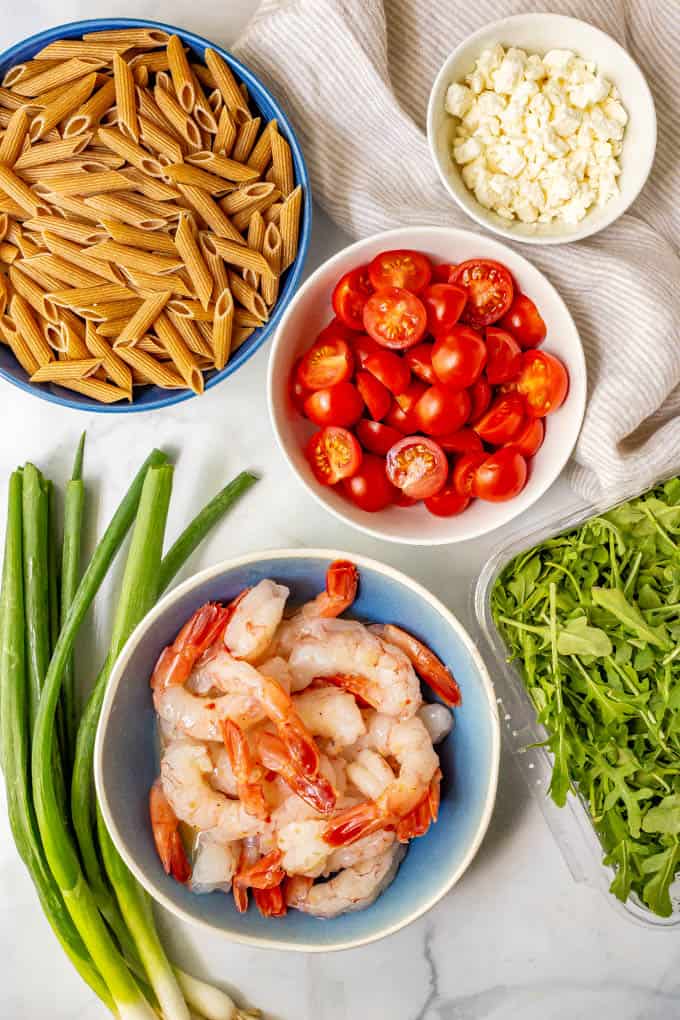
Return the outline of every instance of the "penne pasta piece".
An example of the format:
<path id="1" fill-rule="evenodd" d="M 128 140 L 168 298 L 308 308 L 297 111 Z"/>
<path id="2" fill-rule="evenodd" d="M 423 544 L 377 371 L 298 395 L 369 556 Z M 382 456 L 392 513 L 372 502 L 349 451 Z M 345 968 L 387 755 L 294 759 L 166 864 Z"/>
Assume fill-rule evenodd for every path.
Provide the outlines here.
<path id="1" fill-rule="evenodd" d="M 263 322 L 267 321 L 268 317 L 268 311 L 264 299 L 255 289 L 251 287 L 239 276 L 235 273 L 230 271 L 228 275 L 229 284 L 234 300 L 256 316 Z"/>
<path id="2" fill-rule="evenodd" d="M 261 182 L 249 183 L 229 194 L 219 201 L 220 208 L 228 215 L 234 215 L 245 210 L 251 210 L 243 226 L 247 226 L 252 212 L 258 209 L 258 203 L 263 199 L 268 199 L 273 196 L 278 197 L 278 193 L 273 183 Z"/>
<path id="3" fill-rule="evenodd" d="M 110 221 L 114 220 L 135 229 L 161 236 L 160 232 L 168 225 L 168 218 L 151 216 L 132 199 L 128 197 L 123 197 L 119 194 L 90 196 L 84 200 L 86 205 L 96 216 L 96 221 L 104 225 L 104 220 Z"/>
<path id="4" fill-rule="evenodd" d="M 17 95 L 7 88 L 0 86 L 0 109 L 7 111 L 15 111 L 21 108 L 27 109 L 26 99 Z"/>
<path id="5" fill-rule="evenodd" d="M 50 165 L 80 154 L 90 142 L 92 134 L 82 134 L 74 138 L 70 138 L 55 142 L 40 143 L 32 145 L 19 156 L 14 165 L 15 171 Z"/>
<path id="6" fill-rule="evenodd" d="M 145 382 L 165 388 L 173 389 L 186 387 L 186 383 L 180 374 L 169 364 L 163 362 L 135 346 L 121 346 L 117 352 L 122 360 L 126 362 L 134 372 L 139 373 Z"/>
<path id="7" fill-rule="evenodd" d="M 160 71 L 167 71 L 169 68 L 169 62 L 166 48 L 155 52 L 140 53 L 133 56 L 129 59 L 130 66 L 134 68 L 145 66 L 149 73 L 156 73 Z"/>
<path id="8" fill-rule="evenodd" d="M 214 88 L 207 97 L 209 106 L 215 118 L 218 118 L 224 106 L 224 101 L 219 89 Z"/>
<path id="9" fill-rule="evenodd" d="M 196 167 L 201 171 L 207 171 L 207 176 L 217 176 L 236 183 L 255 181 L 259 175 L 257 171 L 248 165 L 210 151 L 200 151 L 186 155 L 186 163 Z M 185 183 L 193 183 L 189 181 Z"/>
<path id="10" fill-rule="evenodd" d="M 93 323 L 88 321 L 86 328 L 85 339 L 86 345 L 93 357 L 99 359 L 108 379 L 123 390 L 132 390 L 132 376 L 129 366 L 120 358 L 107 341 L 99 335 Z"/>
<path id="11" fill-rule="evenodd" d="M 60 62 L 43 71 L 15 84 L 12 89 L 16 94 L 29 98 L 37 97 L 54 88 L 60 88 L 105 66 L 107 61 L 101 58 L 83 57 Z"/>
<path id="12" fill-rule="evenodd" d="M 155 296 L 147 299 L 141 304 L 137 311 L 120 333 L 114 343 L 114 348 L 126 344 L 134 344 L 147 333 L 167 304 L 171 296 L 169 291 L 160 292 Z"/>
<path id="13" fill-rule="evenodd" d="M 8 315 L 4 314 L 0 317 L 0 332 L 4 341 L 11 349 L 20 365 L 30 377 L 38 369 L 39 364 L 17 325 Z"/>
<path id="14" fill-rule="evenodd" d="M 187 163 L 181 162 L 168 165 L 165 169 L 165 176 L 175 183 L 188 185 L 202 189 L 213 195 L 222 195 L 231 190 L 230 185 L 221 177 L 214 175 Z"/>
<path id="15" fill-rule="evenodd" d="M 0 244 L 0 262 L 7 264 L 11 264 L 16 261 L 20 253 L 18 248 L 14 245 L 6 241 L 2 241 Z M 2 293 L 0 291 L 0 298 L 2 297 Z M 0 277 L 0 281 L 4 278 Z M 0 284 L 0 289 L 2 285 Z"/>
<path id="16" fill-rule="evenodd" d="M 218 237 L 209 239 L 216 252 L 230 265 L 243 269 L 248 269 L 260 275 L 270 275 L 269 265 L 262 254 L 243 244 L 239 245 L 231 241 Z"/>
<path id="17" fill-rule="evenodd" d="M 116 92 L 116 106 L 118 113 L 118 125 L 122 134 L 126 136 L 134 142 L 139 142 L 139 125 L 137 121 L 137 100 L 135 90 L 135 80 L 127 60 L 116 52 L 113 57 L 113 81 Z"/>
<path id="18" fill-rule="evenodd" d="M 231 353 L 235 353 L 255 331 L 252 327 L 238 327 L 233 330 L 232 336 Z"/>
<path id="19" fill-rule="evenodd" d="M 32 118 L 29 129 L 29 137 L 32 142 L 48 137 L 54 127 L 87 102 L 95 86 L 97 77 L 94 73 L 78 81 L 63 95 L 56 99 L 49 105 L 40 111 Z M 88 124 L 83 130 L 87 130 Z"/>
<path id="20" fill-rule="evenodd" d="M 263 240 L 262 253 L 270 268 L 272 274 L 262 278 L 261 287 L 262 296 L 269 307 L 273 306 L 278 296 L 283 247 L 280 231 L 275 223 L 269 223 L 266 228 Z"/>
<path id="21" fill-rule="evenodd" d="M 76 310 L 81 318 L 99 323 L 113 319 L 128 318 L 135 314 L 143 301 L 136 296 L 134 299 L 106 302 L 89 305 L 79 305 Z"/>
<path id="22" fill-rule="evenodd" d="M 232 114 L 238 109 L 250 117 L 250 113 L 247 102 L 239 88 L 238 84 L 230 68 L 221 56 L 211 48 L 206 48 L 204 55 L 205 62 L 212 76 L 216 86 L 220 91 L 226 106 Z"/>
<path id="23" fill-rule="evenodd" d="M 206 245 L 206 239 L 211 236 L 203 232 L 199 234 L 199 244 L 205 260 L 213 278 L 213 289 L 212 293 L 219 294 L 223 290 L 228 287 L 228 279 L 226 267 L 224 261 L 212 247 L 210 240 Z"/>
<path id="24" fill-rule="evenodd" d="M 42 235 L 43 242 L 47 248 L 53 255 L 58 256 L 65 262 L 72 266 L 85 270 L 94 276 L 109 280 L 115 283 L 121 283 L 121 273 L 107 262 L 89 257 L 80 245 L 50 231 L 45 231 Z"/>
<path id="25" fill-rule="evenodd" d="M 150 251 L 177 256 L 177 250 L 172 237 L 159 231 L 153 232 L 131 226 L 109 219 L 102 219 L 102 225 L 116 242 L 130 246 Z"/>
<path id="26" fill-rule="evenodd" d="M 70 196 L 82 196 L 86 197 L 104 192 L 126 190 L 134 190 L 134 185 L 125 175 L 115 170 L 94 173 L 81 172 L 72 174 L 64 174 L 62 178 L 53 178 L 50 182 L 50 187 L 61 195 Z"/>
<path id="27" fill-rule="evenodd" d="M 176 317 L 188 319 L 195 321 L 203 321 L 212 322 L 214 312 L 214 308 L 210 305 L 205 309 L 199 301 L 179 298 L 173 298 L 168 303 L 168 311 L 173 313 Z"/>
<path id="28" fill-rule="evenodd" d="M 126 137 L 119 128 L 105 127 L 100 127 L 97 132 L 97 140 L 119 155 L 130 164 L 138 169 L 143 173 L 153 177 L 159 177 L 163 176 L 163 170 L 158 161 L 130 137 Z"/>
<path id="29" fill-rule="evenodd" d="M 154 99 L 149 89 L 137 87 L 137 100 L 139 115 L 156 124 L 165 131 L 171 134 L 179 141 L 181 141 L 181 136 L 172 126 L 160 109 Z"/>
<path id="30" fill-rule="evenodd" d="M 213 339 L 213 348 L 215 367 L 220 371 L 226 364 L 230 355 L 234 318 L 234 303 L 231 291 L 227 288 L 220 293 L 215 304 L 215 310 L 212 333 Z"/>
<path id="31" fill-rule="evenodd" d="M 256 141 L 259 131 L 261 122 L 261 118 L 257 117 L 243 122 L 239 128 L 232 153 L 232 158 L 238 162 L 247 162 Z"/>
<path id="32" fill-rule="evenodd" d="M 301 186 L 297 186 L 292 193 L 288 196 L 281 209 L 279 219 L 279 226 L 282 242 L 281 273 L 296 259 L 298 246 L 299 224 L 302 201 L 302 191 Z"/>
<path id="33" fill-rule="evenodd" d="M 86 287 L 101 286 L 103 282 L 101 278 L 80 266 L 68 261 L 57 255 L 49 253 L 39 253 L 24 260 L 26 265 L 30 265 L 49 276 L 59 281 L 65 281 L 75 287 Z"/>
<path id="34" fill-rule="evenodd" d="M 175 189 L 155 178 L 151 178 L 144 174 L 136 168 L 128 168 L 119 172 L 132 183 L 135 191 L 140 193 L 155 202 L 162 202 L 175 201 L 181 198 L 181 194 Z M 134 195 L 135 201 L 139 201 L 137 195 Z"/>
<path id="35" fill-rule="evenodd" d="M 100 281 L 93 286 L 75 287 L 51 292 L 46 295 L 55 305 L 73 308 L 89 305 L 94 305 L 125 300 L 136 297 L 135 292 L 119 283 L 105 283 Z"/>
<path id="36" fill-rule="evenodd" d="M 159 343 L 157 337 L 147 334 L 132 345 L 127 345 L 128 348 L 133 347 L 138 351 L 146 353 L 163 359 L 167 359 L 167 354 L 164 348 Z"/>
<path id="37" fill-rule="evenodd" d="M 194 320 L 178 316 L 167 308 L 167 314 L 171 321 L 184 340 L 189 350 L 200 357 L 209 357 L 212 363 L 213 355 L 212 348 L 208 342 L 203 336 L 199 329 L 200 323 Z"/>
<path id="38" fill-rule="evenodd" d="M 213 141 L 213 151 L 217 154 L 229 157 L 236 139 L 237 131 L 236 125 L 226 105 L 221 110 L 218 122 L 218 129 Z"/>
<path id="39" fill-rule="evenodd" d="M 197 364 L 195 355 L 190 351 L 176 327 L 170 320 L 164 311 L 156 318 L 155 329 L 156 335 L 169 355 L 175 367 L 188 387 L 196 393 L 203 393 L 203 376 Z"/>
<path id="40" fill-rule="evenodd" d="M 36 54 L 34 59 L 39 61 L 52 60 L 56 63 L 72 58 L 98 58 L 104 61 L 110 62 L 116 52 L 122 52 L 132 47 L 132 43 L 126 42 L 110 43 L 104 42 L 84 41 L 76 38 L 58 40 L 49 44 Z"/>
<path id="41" fill-rule="evenodd" d="M 24 210 L 24 214 L 27 214 L 34 218 L 45 213 L 49 213 L 49 208 L 38 197 L 27 184 L 22 181 L 9 167 L 0 164 L 0 189 L 10 199 Z"/>
<path id="42" fill-rule="evenodd" d="M 283 196 L 288 196 L 293 190 L 295 185 L 292 156 L 289 144 L 277 131 L 270 132 L 272 161 L 272 180 Z"/>
<path id="43" fill-rule="evenodd" d="M 193 109 L 193 116 L 200 129 L 209 136 L 217 134 L 218 124 L 209 101 L 204 92 L 199 81 L 192 72 L 193 81 L 195 89 L 196 96 Z M 218 90 L 215 90 L 220 100 L 221 102 L 221 95 Z"/>
<path id="44" fill-rule="evenodd" d="M 262 252 L 262 248 L 263 244 L 266 225 L 261 213 L 256 210 L 251 216 L 248 226 L 247 239 L 247 243 L 249 248 L 256 252 Z"/>
<path id="45" fill-rule="evenodd" d="M 250 154 L 248 161 L 248 165 L 258 173 L 258 175 L 262 175 L 272 159 L 272 135 L 278 131 L 278 122 L 274 119 L 268 122 L 256 142 Z"/>
<path id="46" fill-rule="evenodd" d="M 161 29 L 149 28 L 126 28 L 124 29 L 115 29 L 99 30 L 83 34 L 82 39 L 86 41 L 118 43 L 125 42 L 132 47 L 142 49 L 146 48 L 153 49 L 160 46 L 167 46 L 170 35 Z"/>
<path id="47" fill-rule="evenodd" d="M 48 362 L 38 368 L 32 375 L 30 381 L 35 383 L 46 382 L 63 383 L 67 381 L 87 379 L 96 373 L 103 363 L 96 358 L 86 358 L 88 359 L 53 361 Z"/>
<path id="48" fill-rule="evenodd" d="M 203 307 L 207 308 L 212 293 L 213 281 L 212 276 L 204 260 L 192 230 L 188 216 L 184 215 L 180 218 L 175 235 L 175 244 L 194 287 L 199 300 Z"/>
<path id="49" fill-rule="evenodd" d="M 96 128 L 104 115 L 115 101 L 115 84 L 113 80 L 108 80 L 102 86 L 67 117 L 63 130 L 64 139 L 75 137 L 90 131 Z"/>
<path id="50" fill-rule="evenodd" d="M 157 83 L 154 92 L 154 99 L 161 112 L 169 122 L 171 126 L 193 149 L 201 149 L 201 135 L 197 125 L 176 100 Z"/>
<path id="51" fill-rule="evenodd" d="M 9 315 L 30 350 L 38 365 L 45 365 L 52 360 L 52 351 L 43 334 L 36 320 L 34 311 L 24 297 L 19 294 L 13 294 L 9 303 Z"/>
<path id="52" fill-rule="evenodd" d="M 64 60 L 55 58 L 46 60 L 36 58 L 11 66 L 2 79 L 2 86 L 9 89 L 20 82 L 43 71 L 62 63 Z"/>
<path id="53" fill-rule="evenodd" d="M 58 354 L 67 357 L 67 343 L 65 333 L 65 328 L 63 323 L 54 324 L 43 320 L 42 325 L 43 334 L 47 343 L 49 344 L 50 348 Z"/>
<path id="54" fill-rule="evenodd" d="M 212 197 L 203 190 L 186 185 L 179 185 L 180 190 L 191 207 L 205 223 L 217 236 L 229 239 L 238 244 L 243 245 L 244 241 L 242 236 Z"/>
<path id="55" fill-rule="evenodd" d="M 173 274 L 160 276 L 126 268 L 122 270 L 141 297 L 151 297 L 160 292 L 167 291 L 181 297 L 189 297 L 193 296 L 193 291 L 180 276 Z"/>
<path id="56" fill-rule="evenodd" d="M 172 35 L 168 41 L 167 50 L 169 69 L 177 99 L 183 110 L 190 115 L 193 111 L 196 100 L 196 92 L 194 76 L 185 52 L 183 44 L 177 35 Z"/>
<path id="57" fill-rule="evenodd" d="M 105 320 L 97 323 L 97 331 L 99 335 L 106 338 L 115 340 L 123 329 L 129 320 L 129 318 L 118 318 Z"/>
<path id="58" fill-rule="evenodd" d="M 60 282 L 32 264 L 29 256 L 16 261 L 15 267 L 23 272 L 25 276 L 42 289 L 45 295 L 45 299 L 49 301 L 47 294 L 53 290 L 57 290 L 60 286 Z"/>
<path id="59" fill-rule="evenodd" d="M 121 400 L 132 400 L 132 394 L 104 381 L 91 377 L 86 379 L 63 379 L 53 380 L 60 385 L 97 401 L 108 404 L 117 402 Z M 53 363 L 57 365 L 62 363 Z"/>
<path id="60" fill-rule="evenodd" d="M 41 232 L 48 231 L 72 241 L 84 245 L 90 245 L 106 239 L 106 232 L 88 224 L 68 220 L 55 215 L 42 215 L 25 221 L 24 226 L 29 229 Z"/>
<path id="61" fill-rule="evenodd" d="M 168 156 L 172 162 L 180 163 L 183 157 L 183 150 L 175 136 L 153 121 L 141 115 L 139 121 L 141 140 L 151 149 L 160 154 Z"/>
<path id="62" fill-rule="evenodd" d="M 159 72 L 156 76 L 155 82 L 156 86 L 175 98 L 174 88 L 170 74 L 163 72 Z"/>
<path id="63" fill-rule="evenodd" d="M 162 274 L 169 273 L 181 268 L 183 264 L 181 260 L 165 255 L 147 252 L 137 248 L 124 245 L 111 241 L 104 241 L 87 248 L 87 254 L 93 257 L 115 262 L 120 265 L 150 273 Z"/>
<path id="64" fill-rule="evenodd" d="M 26 210 L 12 199 L 0 191 L 0 212 L 6 213 L 16 219 L 27 218 Z"/>
<path id="65" fill-rule="evenodd" d="M 52 322 L 59 322 L 57 307 L 45 296 L 44 290 L 15 264 L 9 267 L 9 277 L 14 290 L 25 299 L 32 308 L 41 316 Z"/>
<path id="66" fill-rule="evenodd" d="M 39 185 L 32 190 L 47 201 L 51 192 L 47 190 L 51 185 L 52 180 L 62 178 L 66 175 L 73 175 L 84 172 L 99 172 L 107 169 L 106 165 L 97 160 L 77 159 L 36 167 L 16 170 L 17 175 L 28 184 Z"/>
<path id="67" fill-rule="evenodd" d="M 215 79 L 211 71 L 205 64 L 193 63 L 190 65 L 193 73 L 201 85 L 210 89 L 214 89 L 217 87 Z"/>
<path id="68" fill-rule="evenodd" d="M 0 212 L 0 240 L 4 240 L 7 234 L 9 226 L 9 218 L 6 212 Z"/>
<path id="69" fill-rule="evenodd" d="M 240 211 L 234 214 L 232 221 L 233 225 L 239 230 L 244 230 L 248 225 L 252 214 L 256 211 L 260 211 L 266 220 L 266 211 L 280 196 L 278 190 L 276 189 L 268 195 L 263 195 L 257 198 L 250 204 Z"/>
<path id="70" fill-rule="evenodd" d="M 234 316 L 234 325 L 238 327 L 251 327 L 254 329 L 262 325 L 261 321 L 258 316 L 254 315 L 250 312 L 243 308 L 240 307 L 235 309 Z"/>
<path id="71" fill-rule="evenodd" d="M 6 130 L 0 141 L 0 163 L 8 167 L 13 167 L 22 152 L 28 131 L 29 118 L 24 108 L 20 108 L 13 112 Z"/>

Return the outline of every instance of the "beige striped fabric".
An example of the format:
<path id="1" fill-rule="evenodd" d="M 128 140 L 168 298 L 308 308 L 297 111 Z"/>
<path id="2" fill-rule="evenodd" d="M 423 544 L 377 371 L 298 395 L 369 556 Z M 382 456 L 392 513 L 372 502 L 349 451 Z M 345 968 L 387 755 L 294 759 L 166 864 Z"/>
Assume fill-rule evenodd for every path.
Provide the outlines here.
<path id="1" fill-rule="evenodd" d="M 536 5 L 535 0 L 365 0 L 265 0 L 234 51 L 273 88 L 290 114 L 310 168 L 315 198 L 338 225 L 356 237 L 407 224 L 446 224 L 479 230 L 450 200 L 432 167 L 424 131 L 427 101 L 433 80 L 446 55 L 468 35 L 490 21 L 539 8 L 587 20 L 616 38 L 638 61 L 655 96 L 659 131 L 657 154 L 650 181 L 630 211 L 607 230 L 586 241 L 552 247 L 516 246 L 556 284 L 577 321 L 589 365 L 589 399 L 585 422 L 568 474 L 572 485 L 587 499 L 614 498 L 638 489 L 657 476 L 680 468 L 680 79 L 680 0 L 554 0 Z"/>

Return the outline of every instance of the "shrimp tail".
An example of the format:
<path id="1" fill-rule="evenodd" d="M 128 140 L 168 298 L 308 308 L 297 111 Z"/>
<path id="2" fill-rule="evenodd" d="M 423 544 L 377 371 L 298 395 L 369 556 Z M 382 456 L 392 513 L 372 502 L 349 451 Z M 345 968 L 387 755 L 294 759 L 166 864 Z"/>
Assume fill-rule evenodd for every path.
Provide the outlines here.
<path id="1" fill-rule="evenodd" d="M 191 876 L 191 869 L 180 834 L 178 821 L 163 791 L 160 779 L 157 779 L 152 786 L 149 795 L 149 811 L 154 842 L 165 872 L 184 885 Z"/>
<path id="2" fill-rule="evenodd" d="M 338 687 L 354 695 L 356 701 L 360 708 L 373 708 L 377 711 L 380 707 L 375 702 L 374 698 L 372 702 L 368 696 L 369 684 L 363 677 L 358 674 L 337 674 L 329 676 L 325 676 L 321 678 L 315 678 L 314 683 L 327 683 Z"/>
<path id="3" fill-rule="evenodd" d="M 246 811 L 258 818 L 269 821 L 269 810 L 264 796 L 262 771 L 253 759 L 246 734 L 236 722 L 230 719 L 224 719 L 220 725 L 226 752 L 236 779 L 239 797 Z"/>
<path id="4" fill-rule="evenodd" d="M 412 839 L 426 834 L 432 823 L 437 821 L 440 797 L 441 770 L 438 769 L 423 796 L 413 809 L 399 821 L 397 828 L 397 837 L 400 843 L 407 843 Z"/>
<path id="5" fill-rule="evenodd" d="M 248 904 L 248 887 L 257 890 L 271 890 L 279 886 L 285 877 L 285 873 L 280 865 L 282 854 L 281 850 L 275 850 L 252 863 L 248 863 L 248 857 L 243 853 L 232 884 L 232 888 L 235 904 L 240 913 L 246 912 Z"/>
<path id="6" fill-rule="evenodd" d="M 297 769 L 283 740 L 271 733 L 260 732 L 257 739 L 259 757 L 265 768 L 279 775 L 298 796 L 321 814 L 331 814 L 335 806 L 336 796 L 334 789 L 325 777 L 319 774 L 312 780 Z"/>
<path id="7" fill-rule="evenodd" d="M 207 603 L 196 611 L 179 632 L 173 643 L 165 648 L 159 657 L 151 678 L 151 687 L 155 690 L 183 684 L 189 676 L 197 660 L 217 639 L 223 633 L 230 614 L 230 609 L 218 603 Z"/>
<path id="8" fill-rule="evenodd" d="M 288 906 L 296 908 L 304 903 L 313 884 L 313 879 L 308 877 L 296 874 L 285 879 L 283 886 L 283 894 L 285 902 Z"/>
<path id="9" fill-rule="evenodd" d="M 350 845 L 363 837 L 371 835 L 381 829 L 394 827 L 396 821 L 390 816 L 386 816 L 377 802 L 367 801 L 346 809 L 337 814 L 326 829 L 323 836 L 324 841 L 331 846 L 337 847 Z"/>
<path id="10" fill-rule="evenodd" d="M 287 749 L 289 755 L 299 771 L 310 779 L 317 779 L 319 764 L 319 752 L 314 739 L 305 726 L 295 710 L 291 697 L 274 678 L 264 676 L 262 699 L 263 708 L 276 727 L 280 737 Z"/>
<path id="11" fill-rule="evenodd" d="M 266 917 L 275 917 L 284 916 L 287 912 L 287 908 L 283 893 L 282 885 L 279 885 L 270 889 L 254 889 L 253 895 L 257 906 L 261 914 Z"/>
<path id="12" fill-rule="evenodd" d="M 372 627 L 371 630 L 387 642 L 396 646 L 407 656 L 416 671 L 434 692 L 449 706 L 458 708 L 462 703 L 461 691 L 452 673 L 429 648 L 408 632 L 392 624 Z"/>
<path id="13" fill-rule="evenodd" d="M 356 566 L 348 560 L 337 560 L 330 564 L 326 574 L 326 589 L 319 599 L 320 616 L 324 618 L 337 617 L 355 602 L 359 578 L 359 572 Z"/>

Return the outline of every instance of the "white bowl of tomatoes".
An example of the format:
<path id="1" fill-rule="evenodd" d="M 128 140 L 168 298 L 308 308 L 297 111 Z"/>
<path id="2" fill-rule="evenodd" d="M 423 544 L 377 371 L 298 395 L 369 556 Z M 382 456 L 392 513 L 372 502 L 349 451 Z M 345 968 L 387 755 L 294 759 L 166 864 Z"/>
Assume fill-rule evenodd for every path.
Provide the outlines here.
<path id="1" fill-rule="evenodd" d="M 576 442 L 585 409 L 586 373 L 581 341 L 571 315 L 553 285 L 527 260 L 492 238 L 453 228 L 409 227 L 378 234 L 355 243 L 325 262 L 300 288 L 281 319 L 270 356 L 268 386 L 270 413 L 277 440 L 293 471 L 312 495 L 333 514 L 375 537 L 417 545 L 444 544 L 476 537 L 510 521 L 537 500 L 559 475 Z"/>

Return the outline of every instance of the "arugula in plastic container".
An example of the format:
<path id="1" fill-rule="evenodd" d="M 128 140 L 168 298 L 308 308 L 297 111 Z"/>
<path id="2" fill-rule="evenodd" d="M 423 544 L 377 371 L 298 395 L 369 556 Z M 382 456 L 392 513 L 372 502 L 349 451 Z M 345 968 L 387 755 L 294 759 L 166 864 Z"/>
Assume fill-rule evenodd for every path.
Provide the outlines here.
<path id="1" fill-rule="evenodd" d="M 605 851 L 604 861 L 616 871 L 610 890 L 623 902 L 633 893 L 655 914 L 666 917 L 673 913 L 671 887 L 680 870 L 680 478 L 675 478 L 516 557 L 503 570 L 490 593 L 493 618 L 517 666 L 548 738 L 546 744 L 554 757 L 550 794 L 557 804 L 563 806 L 572 787 L 586 804 Z"/>

